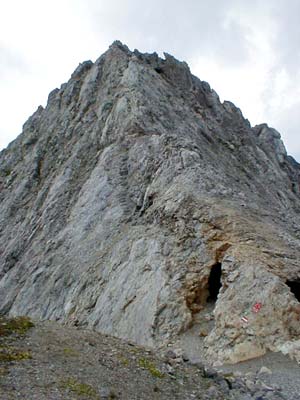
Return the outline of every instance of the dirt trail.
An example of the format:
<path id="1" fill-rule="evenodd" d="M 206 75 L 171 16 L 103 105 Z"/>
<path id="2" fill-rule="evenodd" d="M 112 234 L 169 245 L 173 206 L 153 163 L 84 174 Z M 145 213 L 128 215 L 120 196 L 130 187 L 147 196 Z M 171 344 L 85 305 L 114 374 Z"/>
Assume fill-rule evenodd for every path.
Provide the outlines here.
<path id="1" fill-rule="evenodd" d="M 269 353 L 264 356 L 233 365 L 225 365 L 217 369 L 226 373 L 231 372 L 235 373 L 239 371 L 243 374 L 248 374 L 250 380 L 260 379 L 267 385 L 274 387 L 280 387 L 285 396 L 289 400 L 300 400 L 300 367 L 297 362 L 293 361 L 287 356 L 280 353 Z M 272 373 L 266 373 L 258 374 L 262 367 L 268 368 Z"/>
<path id="2" fill-rule="evenodd" d="M 233 365 L 225 365 L 215 368 L 221 373 L 244 377 L 249 383 L 249 387 L 253 387 L 257 382 L 261 382 L 265 385 L 274 388 L 279 388 L 283 395 L 288 400 L 300 400 L 300 365 L 281 353 L 270 353 L 264 356 Z M 209 364 L 209 360 L 204 357 L 204 338 L 210 332 L 214 325 L 213 312 L 214 304 L 211 303 L 202 311 L 195 316 L 195 322 L 191 329 L 184 333 L 177 344 L 183 351 L 193 364 Z M 269 371 L 260 374 L 262 367 L 266 367 Z M 271 400 L 272 393 L 268 396 Z"/>

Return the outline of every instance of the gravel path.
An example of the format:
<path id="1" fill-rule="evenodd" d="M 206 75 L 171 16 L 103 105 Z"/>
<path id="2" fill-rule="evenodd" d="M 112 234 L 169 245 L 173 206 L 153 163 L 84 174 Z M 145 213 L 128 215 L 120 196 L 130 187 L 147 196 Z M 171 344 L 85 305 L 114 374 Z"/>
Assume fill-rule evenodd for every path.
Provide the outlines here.
<path id="1" fill-rule="evenodd" d="M 249 389 L 259 383 L 268 387 L 278 389 L 287 400 L 300 400 L 300 365 L 281 353 L 269 353 L 261 357 L 246 361 L 233 365 L 225 365 L 215 368 L 221 373 L 228 374 L 232 374 L 237 377 L 243 377 L 243 380 L 248 382 Z M 197 317 L 201 324 L 196 321 L 192 328 L 183 334 L 178 342 L 174 345 L 182 349 L 186 355 L 193 364 L 209 364 L 209 360 L 204 358 L 204 341 L 205 335 L 212 329 L 214 324 L 213 315 L 213 304 L 202 312 Z M 264 366 L 269 370 L 264 373 L 259 373 Z M 273 393 L 270 393 L 268 398 L 272 399 L 275 398 Z"/>
<path id="2" fill-rule="evenodd" d="M 243 374 L 247 374 L 251 380 L 255 379 L 259 379 L 269 386 L 281 388 L 283 393 L 288 400 L 300 400 L 300 366 L 294 361 L 280 353 L 267 353 L 265 356 L 233 365 L 225 365 L 217 369 L 226 373 L 231 372 L 235 373 L 240 372 Z M 262 367 L 265 367 L 269 369 L 271 373 L 266 373 L 258 374 Z"/>

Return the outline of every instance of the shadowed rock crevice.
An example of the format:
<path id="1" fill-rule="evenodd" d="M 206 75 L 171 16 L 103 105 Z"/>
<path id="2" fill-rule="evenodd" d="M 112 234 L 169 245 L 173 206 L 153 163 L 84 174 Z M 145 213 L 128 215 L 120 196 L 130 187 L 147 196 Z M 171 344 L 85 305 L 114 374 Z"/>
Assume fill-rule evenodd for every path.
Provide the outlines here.
<path id="1" fill-rule="evenodd" d="M 221 278 L 222 272 L 221 267 L 221 263 L 216 263 L 211 269 L 210 275 L 208 281 L 208 287 L 209 295 L 207 299 L 207 302 L 216 302 L 221 286 L 222 288 Z"/>
<path id="2" fill-rule="evenodd" d="M 198 313 L 202 311 L 205 312 L 206 309 L 213 310 L 219 294 L 219 292 L 222 286 L 221 279 L 222 274 L 221 263 L 218 262 L 211 267 L 209 274 L 205 276 L 200 279 L 194 281 L 190 286 L 187 292 L 186 299 L 186 303 L 194 319 L 198 320 Z"/>
<path id="3" fill-rule="evenodd" d="M 300 279 L 298 280 L 290 280 L 286 281 L 287 286 L 289 287 L 291 291 L 299 302 L 300 302 Z"/>

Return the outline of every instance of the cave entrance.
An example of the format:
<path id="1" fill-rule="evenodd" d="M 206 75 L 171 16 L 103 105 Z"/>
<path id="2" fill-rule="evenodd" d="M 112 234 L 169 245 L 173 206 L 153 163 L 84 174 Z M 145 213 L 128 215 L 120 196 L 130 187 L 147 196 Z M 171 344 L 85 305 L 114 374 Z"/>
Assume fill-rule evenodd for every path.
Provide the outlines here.
<path id="1" fill-rule="evenodd" d="M 207 299 L 207 303 L 212 303 L 216 302 L 221 286 L 222 286 L 221 281 L 222 270 L 221 269 L 221 263 L 217 263 L 211 267 L 210 275 L 208 281 L 208 288 L 209 294 Z"/>
<path id="2" fill-rule="evenodd" d="M 299 302 L 300 302 L 300 278 L 299 280 L 287 281 L 286 280 L 286 284 L 290 289 L 291 291 Z"/>

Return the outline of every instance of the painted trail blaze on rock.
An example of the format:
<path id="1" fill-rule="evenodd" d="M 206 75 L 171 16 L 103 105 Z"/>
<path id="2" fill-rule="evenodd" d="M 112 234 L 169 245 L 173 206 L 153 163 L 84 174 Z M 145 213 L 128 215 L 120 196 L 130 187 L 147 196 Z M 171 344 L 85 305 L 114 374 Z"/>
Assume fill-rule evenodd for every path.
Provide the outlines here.
<path id="1" fill-rule="evenodd" d="M 97 61 L 81 63 L 67 83 L 50 93 L 46 108 L 41 107 L 25 122 L 22 134 L 0 154 L 0 313 L 56 320 L 89 327 L 143 344 L 153 346 L 172 340 L 193 327 L 200 313 L 214 315 L 205 340 L 207 356 L 212 360 L 235 362 L 271 350 L 276 351 L 284 340 L 291 342 L 300 334 L 298 301 L 286 283 L 300 279 L 299 204 L 299 164 L 287 155 L 278 132 L 264 124 L 252 128 L 239 109 L 229 102 L 222 103 L 210 85 L 192 75 L 187 65 L 166 54 L 165 59 L 131 50 L 117 41 Z M 251 324 L 242 324 L 241 317 L 254 305 Z"/>
<path id="2" fill-rule="evenodd" d="M 262 303 L 255 303 L 252 308 L 252 310 L 254 313 L 258 313 L 261 309 L 262 307 Z"/>

